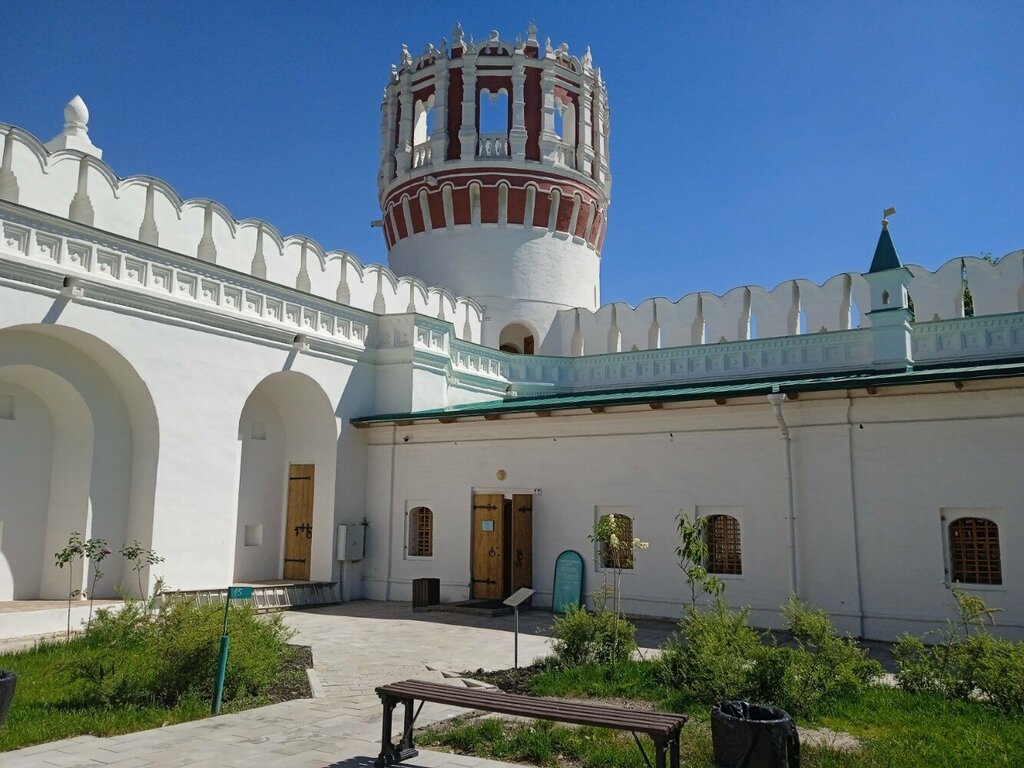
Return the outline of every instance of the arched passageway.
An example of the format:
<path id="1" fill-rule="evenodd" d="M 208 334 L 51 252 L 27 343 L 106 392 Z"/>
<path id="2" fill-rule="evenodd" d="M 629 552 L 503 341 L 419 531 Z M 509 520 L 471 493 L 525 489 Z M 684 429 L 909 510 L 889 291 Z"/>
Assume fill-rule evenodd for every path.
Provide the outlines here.
<path id="1" fill-rule="evenodd" d="M 148 390 L 132 366 L 104 341 L 80 331 L 48 325 L 17 326 L 0 331 L 0 497 L 0 600 L 67 598 L 70 575 L 54 566 L 54 553 L 64 546 L 72 532 L 105 540 L 113 554 L 103 563 L 104 578 L 97 584 L 97 597 L 114 596 L 118 587 L 130 590 L 138 582 L 130 565 L 122 561 L 117 550 L 134 540 L 150 545 L 158 445 L 158 422 Z M 72 574 L 70 588 L 82 589 L 89 581 L 79 566 Z"/>
<path id="2" fill-rule="evenodd" d="M 299 372 L 285 371 L 269 375 L 252 391 L 243 408 L 239 421 L 241 452 L 234 571 L 236 582 L 284 578 L 298 580 L 331 580 L 335 484 L 338 433 L 336 417 L 326 394 L 316 381 Z"/>

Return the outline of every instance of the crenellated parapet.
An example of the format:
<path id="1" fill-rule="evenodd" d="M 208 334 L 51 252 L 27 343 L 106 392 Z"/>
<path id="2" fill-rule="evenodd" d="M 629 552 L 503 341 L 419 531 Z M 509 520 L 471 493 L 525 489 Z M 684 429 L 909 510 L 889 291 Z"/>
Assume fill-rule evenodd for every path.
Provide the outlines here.
<path id="1" fill-rule="evenodd" d="M 236 219 L 224 205 L 210 199 L 184 199 L 166 182 L 149 176 L 118 177 L 86 136 L 88 111 L 72 102 L 67 111 L 65 132 L 44 146 L 35 136 L 15 126 L 0 123 L 0 199 L 150 245 L 343 304 L 383 314 L 414 312 L 453 322 L 461 339 L 480 341 L 482 309 L 473 299 L 458 297 L 444 288 L 430 287 L 417 277 L 400 277 L 383 265 L 364 265 L 348 250 L 326 250 L 316 241 L 304 235 L 284 235 L 271 224 L 260 219 Z"/>
<path id="2" fill-rule="evenodd" d="M 647 299 L 635 307 L 622 303 L 607 304 L 592 312 L 583 308 L 560 311 L 558 320 L 562 354 L 575 356 L 801 335 L 869 327 L 870 298 L 867 282 L 860 273 L 840 273 L 820 285 L 808 279 L 786 280 L 769 290 L 759 286 L 739 286 L 720 296 L 709 292 L 693 292 L 673 301 L 666 298 Z M 916 323 L 961 319 L 968 313 L 974 317 L 1024 311 L 1024 250 L 1015 250 L 997 261 L 969 256 L 953 258 L 933 272 L 914 264 L 907 267 L 914 278 L 909 291 Z M 964 307 L 967 291 L 970 296 L 970 306 Z"/>

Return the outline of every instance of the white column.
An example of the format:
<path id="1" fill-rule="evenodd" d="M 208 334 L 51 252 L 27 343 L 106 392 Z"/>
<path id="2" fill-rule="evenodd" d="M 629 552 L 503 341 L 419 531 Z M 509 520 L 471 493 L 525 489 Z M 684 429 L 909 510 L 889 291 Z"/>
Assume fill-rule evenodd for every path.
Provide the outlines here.
<path id="1" fill-rule="evenodd" d="M 607 184 L 609 179 L 609 170 L 607 149 L 608 119 L 606 93 L 602 83 L 598 80 L 596 91 L 596 103 L 593 117 L 595 122 L 594 170 L 592 175 L 600 184 Z"/>
<path id="2" fill-rule="evenodd" d="M 432 126 L 432 132 L 430 138 L 431 145 L 432 165 L 439 166 L 445 162 L 447 151 L 447 106 L 449 81 L 448 76 L 448 60 L 444 58 L 438 58 L 436 66 Z"/>
<path id="3" fill-rule="evenodd" d="M 398 174 L 408 173 L 412 166 L 412 141 L 413 111 L 413 99 L 409 71 L 404 71 L 400 77 L 400 100 L 401 116 L 398 129 L 398 140 L 395 152 L 396 170 Z"/>
<path id="4" fill-rule="evenodd" d="M 512 125 L 509 136 L 512 158 L 518 161 L 525 161 L 525 153 L 528 134 L 525 125 L 525 102 L 524 93 L 525 77 L 524 54 L 521 50 L 517 50 L 514 55 L 514 61 L 512 71 Z"/>
<path id="5" fill-rule="evenodd" d="M 459 132 L 462 160 L 471 160 L 475 158 L 477 150 L 478 135 L 476 125 L 476 84 L 477 74 L 475 53 L 464 53 L 462 58 L 463 64 L 463 81 L 462 122 Z"/>
<path id="6" fill-rule="evenodd" d="M 381 125 L 380 131 L 381 135 L 381 159 L 378 183 L 380 190 L 393 179 L 395 174 L 394 155 L 397 139 L 396 124 L 395 126 L 397 96 L 395 90 L 395 84 L 391 83 L 385 91 L 385 100 L 382 106 Z"/>
<path id="7" fill-rule="evenodd" d="M 593 142 L 592 99 L 593 95 L 592 84 L 589 74 L 585 72 L 581 80 L 581 86 L 579 94 L 578 133 L 578 148 L 576 154 L 577 170 L 589 176 L 593 174 L 594 149 Z"/>
<path id="8" fill-rule="evenodd" d="M 555 131 L 555 99 L 554 94 L 555 74 L 553 60 L 545 61 L 541 77 L 542 99 L 542 128 L 540 140 L 542 160 L 550 164 L 555 164 L 557 157 L 557 150 L 556 146 L 559 139 Z"/>

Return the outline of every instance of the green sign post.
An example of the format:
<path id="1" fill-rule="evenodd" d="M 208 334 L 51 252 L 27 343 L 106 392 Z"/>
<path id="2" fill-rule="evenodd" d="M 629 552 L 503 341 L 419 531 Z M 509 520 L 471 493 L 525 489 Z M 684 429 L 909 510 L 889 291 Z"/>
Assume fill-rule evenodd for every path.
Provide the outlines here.
<path id="1" fill-rule="evenodd" d="M 215 716 L 220 712 L 230 641 L 227 631 L 228 612 L 231 600 L 244 599 L 251 599 L 253 592 L 253 587 L 241 586 L 230 586 L 228 592 L 225 607 L 222 635 L 220 642 L 220 652 L 215 683 L 215 691 L 212 712 Z"/>

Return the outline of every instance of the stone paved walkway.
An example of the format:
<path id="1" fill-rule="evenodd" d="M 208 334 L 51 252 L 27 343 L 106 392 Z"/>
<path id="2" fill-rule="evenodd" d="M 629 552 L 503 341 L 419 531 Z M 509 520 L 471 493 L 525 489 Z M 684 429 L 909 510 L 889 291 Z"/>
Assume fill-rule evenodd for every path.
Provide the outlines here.
<path id="1" fill-rule="evenodd" d="M 346 604 L 286 614 L 287 623 L 297 631 L 295 642 L 313 646 L 316 698 L 293 701 L 244 712 L 110 738 L 80 737 L 0 754 L 0 766 L 7 768 L 71 768 L 105 766 L 120 768 L 186 768 L 190 766 L 222 766 L 226 768 L 359 768 L 371 765 L 380 748 L 381 711 L 374 686 L 408 678 L 443 680 L 446 672 L 512 667 L 514 618 L 507 616 L 490 618 L 446 613 L 413 613 L 407 604 L 359 601 Z M 526 611 L 520 615 L 520 660 L 523 664 L 548 653 L 549 613 Z M 402 765 L 429 768 L 498 768 L 509 764 L 423 750 L 419 757 Z M 427 703 L 416 725 L 420 726 L 450 717 L 466 711 Z M 659 622 L 637 633 L 642 645 L 656 645 L 665 629 Z"/>

